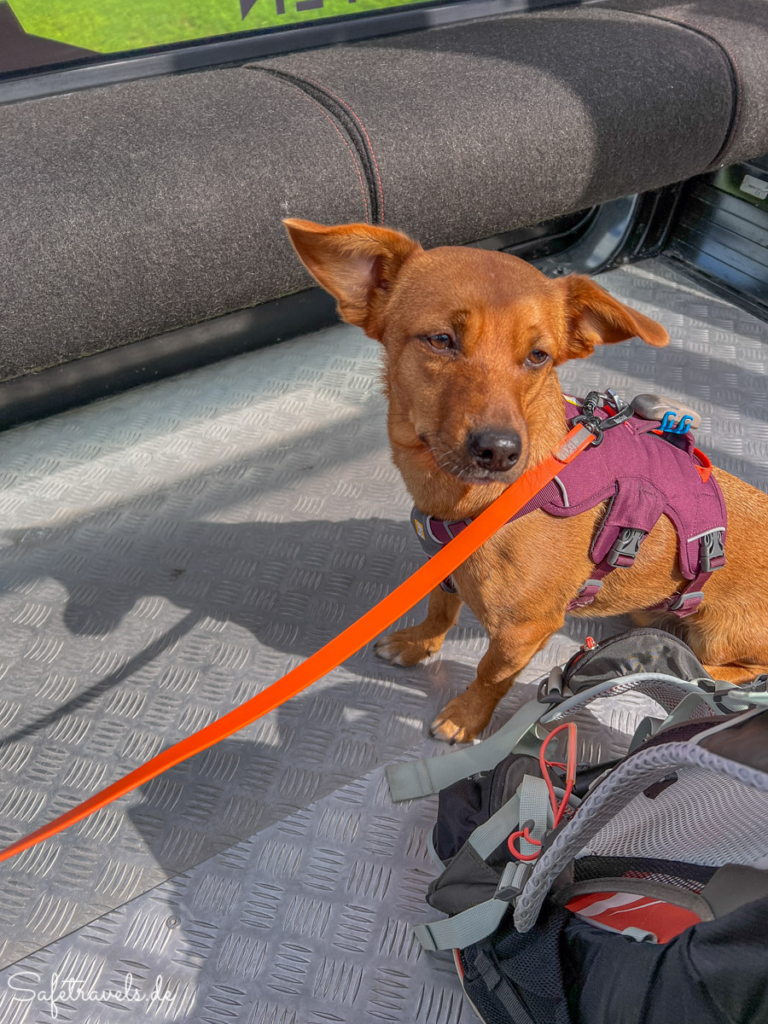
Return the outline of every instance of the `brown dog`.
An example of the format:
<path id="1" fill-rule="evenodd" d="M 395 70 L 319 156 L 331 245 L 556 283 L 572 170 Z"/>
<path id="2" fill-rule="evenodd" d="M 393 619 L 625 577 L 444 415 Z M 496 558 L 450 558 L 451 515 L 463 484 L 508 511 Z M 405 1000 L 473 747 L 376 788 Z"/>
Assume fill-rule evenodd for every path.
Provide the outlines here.
<path id="1" fill-rule="evenodd" d="M 383 344 L 389 435 L 394 460 L 417 507 L 426 514 L 453 520 L 477 515 L 518 475 L 545 457 L 567 431 L 556 366 L 569 359 L 589 356 L 597 344 L 611 344 L 637 336 L 652 346 L 665 346 L 669 336 L 658 323 L 620 303 L 587 277 L 574 275 L 553 281 L 517 257 L 463 246 L 426 250 L 400 232 L 361 224 L 328 226 L 292 219 L 284 222 L 299 257 L 318 282 L 337 299 L 340 316 Z M 469 742 L 487 725 L 495 707 L 525 665 L 563 625 L 567 605 L 591 573 L 590 545 L 606 504 L 571 518 L 555 518 L 539 510 L 503 528 L 453 575 L 459 594 L 433 591 L 425 622 L 380 639 L 376 653 L 394 664 L 413 665 L 438 651 L 465 601 L 488 632 L 490 643 L 470 687 L 447 705 L 432 726 L 433 735 L 449 741 Z M 713 677 L 741 683 L 768 669 L 768 620 L 761 600 L 768 587 L 768 496 L 728 474 L 715 469 L 727 505 L 729 529 L 727 563 L 708 583 L 702 609 L 686 620 L 686 639 Z M 643 610 L 671 595 L 680 586 L 675 529 L 664 515 L 642 544 L 634 569 L 610 573 L 593 605 L 577 614 L 608 616 L 630 613 L 638 623 L 663 625 L 658 616 Z"/>

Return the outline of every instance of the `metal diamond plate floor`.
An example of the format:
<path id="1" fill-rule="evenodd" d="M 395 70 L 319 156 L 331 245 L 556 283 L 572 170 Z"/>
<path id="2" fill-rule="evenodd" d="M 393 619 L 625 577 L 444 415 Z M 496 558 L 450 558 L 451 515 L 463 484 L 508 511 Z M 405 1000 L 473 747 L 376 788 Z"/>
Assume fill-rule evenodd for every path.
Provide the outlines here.
<path id="1" fill-rule="evenodd" d="M 387 452 L 376 346 L 354 329 L 340 326 L 9 432 L 0 437 L 0 844 L 19 837 L 263 688 L 387 592 L 421 561 L 408 524 L 409 501 Z M 439 659 L 414 669 L 391 668 L 365 651 L 287 706 L 58 837 L 0 866 L 0 1020 L 9 1024 L 57 1020 L 98 1024 L 149 1019 L 217 1024 L 347 1024 L 382 1021 L 458 1024 L 475 1018 L 462 1001 L 450 960 L 417 954 L 408 925 L 429 915 L 422 893 L 433 873 L 424 847 L 435 804 L 391 805 L 383 780 L 383 764 L 439 750 L 424 730 L 440 706 L 470 681 L 485 638 L 467 613 Z M 563 385 L 576 392 L 607 385 L 626 395 L 657 389 L 692 402 L 704 417 L 698 440 L 717 464 L 768 490 L 768 326 L 698 289 L 656 261 L 603 275 L 601 284 L 669 328 L 672 345 L 659 351 L 634 342 L 600 350 L 591 360 L 562 368 Z M 641 703 L 611 718 L 582 715 L 583 756 L 621 749 Z M 583 636 L 614 633 L 617 622 L 571 621 L 528 668 L 523 683 L 569 655 Z M 492 729 L 532 692 L 522 684 L 499 707 Z M 69 978 L 100 998 L 89 1002 L 77 988 L 54 990 Z M 124 991 L 127 982 L 136 1002 L 102 990 Z"/>

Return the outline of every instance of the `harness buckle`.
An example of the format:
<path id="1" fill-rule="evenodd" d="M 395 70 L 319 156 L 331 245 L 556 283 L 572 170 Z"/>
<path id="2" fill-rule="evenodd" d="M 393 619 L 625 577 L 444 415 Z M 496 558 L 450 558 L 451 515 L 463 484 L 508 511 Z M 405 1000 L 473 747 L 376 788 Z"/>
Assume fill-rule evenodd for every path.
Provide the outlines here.
<path id="1" fill-rule="evenodd" d="M 722 529 L 716 529 L 705 534 L 700 538 L 699 557 L 699 571 L 708 573 L 723 567 L 725 559 Z"/>
<path id="2" fill-rule="evenodd" d="M 411 513 L 411 523 L 415 532 L 424 551 L 427 556 L 431 557 L 443 548 L 444 543 L 434 535 L 431 523 L 433 516 L 422 514 L 415 506 Z"/>
<path id="3" fill-rule="evenodd" d="M 631 567 L 634 563 L 641 544 L 647 532 L 638 528 L 624 527 L 620 531 L 606 557 L 606 561 L 613 567 Z"/>
<path id="4" fill-rule="evenodd" d="M 684 591 L 677 595 L 673 601 L 667 605 L 667 611 L 679 613 L 679 617 L 684 617 L 697 611 L 704 598 L 704 591 L 695 591 L 687 593 Z"/>
<path id="5" fill-rule="evenodd" d="M 583 607 L 593 602 L 593 601 L 601 589 L 603 581 L 599 578 L 590 578 L 583 584 L 578 593 L 568 604 L 567 610 L 571 611 L 577 608 Z"/>

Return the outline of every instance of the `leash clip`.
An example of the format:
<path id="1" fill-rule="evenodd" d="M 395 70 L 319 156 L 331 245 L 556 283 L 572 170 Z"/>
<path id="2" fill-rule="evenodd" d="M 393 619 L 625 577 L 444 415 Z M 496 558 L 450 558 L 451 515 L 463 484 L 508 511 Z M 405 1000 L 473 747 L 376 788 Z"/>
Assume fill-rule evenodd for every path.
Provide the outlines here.
<path id="1" fill-rule="evenodd" d="M 622 400 L 611 388 L 604 394 L 594 391 L 588 393 L 583 402 L 583 413 L 572 420 L 572 424 L 580 424 L 596 436 L 592 446 L 597 447 L 602 443 L 605 431 L 619 425 L 629 419 L 634 413 L 632 406 Z M 603 420 L 596 415 L 596 409 L 601 404 L 613 410 L 615 414 Z"/>

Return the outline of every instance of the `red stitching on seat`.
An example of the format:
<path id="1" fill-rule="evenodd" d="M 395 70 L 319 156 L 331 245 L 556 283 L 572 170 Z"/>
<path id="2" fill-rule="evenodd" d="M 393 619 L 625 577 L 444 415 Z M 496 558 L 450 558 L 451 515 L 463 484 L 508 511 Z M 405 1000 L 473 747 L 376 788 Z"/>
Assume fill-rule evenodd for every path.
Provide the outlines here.
<path id="1" fill-rule="evenodd" d="M 316 106 L 326 118 L 343 141 L 349 152 L 353 160 L 358 175 L 366 213 L 366 222 L 371 224 L 371 218 L 368 203 L 367 191 L 357 157 L 349 143 L 337 125 L 319 102 L 302 90 L 295 86 L 301 95 Z"/>
<path id="2" fill-rule="evenodd" d="M 378 165 L 370 138 L 360 118 L 350 106 L 342 99 L 325 86 L 310 78 L 302 73 L 300 77 L 304 78 L 308 82 L 314 85 L 320 90 L 324 91 L 347 109 L 360 126 L 368 143 L 376 174 L 380 201 L 380 216 L 383 223 L 384 217 L 384 210 L 383 187 Z"/>

